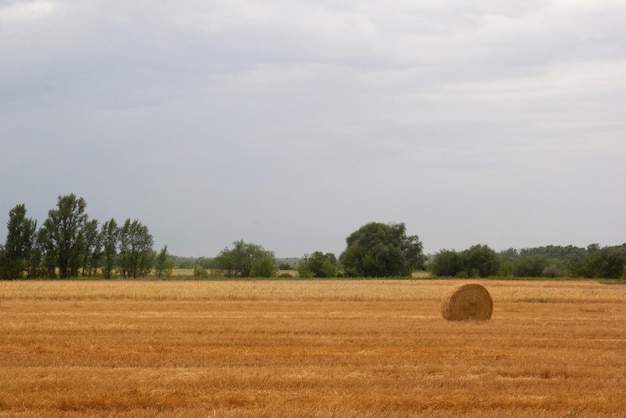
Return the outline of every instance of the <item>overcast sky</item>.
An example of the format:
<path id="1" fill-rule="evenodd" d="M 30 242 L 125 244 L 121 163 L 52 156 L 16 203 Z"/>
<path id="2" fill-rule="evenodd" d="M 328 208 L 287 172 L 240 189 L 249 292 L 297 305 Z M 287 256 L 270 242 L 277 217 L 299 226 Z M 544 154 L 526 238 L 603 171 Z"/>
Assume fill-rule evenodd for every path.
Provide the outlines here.
<path id="1" fill-rule="evenodd" d="M 347 235 L 369 222 L 406 222 L 407 233 L 419 235 L 428 254 L 444 248 L 462 250 L 480 242 L 497 250 L 547 245 L 615 245 L 626 242 L 626 4 L 623 0 L 461 0 L 457 1 L 373 0 L 210 0 L 70 0 L 44 1 L 0 0 L 0 219 L 3 243 L 9 209 L 22 202 L 40 226 L 61 195 L 73 193 L 86 199 L 88 216 L 99 220 L 137 218 L 154 234 L 156 250 L 167 244 L 171 254 L 211 257 L 237 239 L 262 245 L 282 258 L 317 251 L 342 253 Z"/>

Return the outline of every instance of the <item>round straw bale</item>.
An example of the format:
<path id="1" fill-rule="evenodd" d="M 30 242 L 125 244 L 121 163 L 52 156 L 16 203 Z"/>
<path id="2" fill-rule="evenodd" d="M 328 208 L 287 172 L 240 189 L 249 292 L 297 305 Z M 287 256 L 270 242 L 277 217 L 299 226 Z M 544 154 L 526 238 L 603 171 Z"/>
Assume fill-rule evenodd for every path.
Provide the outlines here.
<path id="1" fill-rule="evenodd" d="M 493 303 L 492 299 L 486 288 L 479 284 L 463 284 L 454 288 L 443 297 L 441 305 L 441 311 L 444 319 L 460 321 L 463 320 L 488 320 L 492 317 Z"/>

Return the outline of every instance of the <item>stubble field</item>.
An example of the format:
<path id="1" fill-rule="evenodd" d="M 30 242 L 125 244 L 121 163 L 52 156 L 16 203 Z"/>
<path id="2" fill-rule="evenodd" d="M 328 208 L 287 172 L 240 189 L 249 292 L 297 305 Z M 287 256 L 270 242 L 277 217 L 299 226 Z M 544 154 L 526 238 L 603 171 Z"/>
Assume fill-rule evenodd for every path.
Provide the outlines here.
<path id="1" fill-rule="evenodd" d="M 626 286 L 600 284 L 596 282 L 483 281 L 494 301 L 493 319 L 486 322 L 446 322 L 439 311 L 442 295 L 460 281 L 251 281 L 247 282 L 147 281 L 32 281 L 0 282 L 0 416 L 31 417 L 117 416 L 240 417 L 618 417 L 626 415 Z"/>

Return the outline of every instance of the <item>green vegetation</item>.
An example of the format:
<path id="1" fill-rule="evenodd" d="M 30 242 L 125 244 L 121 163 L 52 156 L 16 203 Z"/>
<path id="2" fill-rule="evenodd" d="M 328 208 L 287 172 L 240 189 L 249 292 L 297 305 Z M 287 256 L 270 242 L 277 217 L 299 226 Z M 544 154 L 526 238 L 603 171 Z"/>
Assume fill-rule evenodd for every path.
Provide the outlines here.
<path id="1" fill-rule="evenodd" d="M 278 270 L 273 253 L 264 249 L 262 246 L 246 242 L 241 240 L 233 242 L 233 249 L 226 248 L 215 258 L 213 263 L 215 268 L 222 271 L 226 277 L 240 277 L 244 278 L 253 277 L 271 277 L 275 276 Z"/>
<path id="2" fill-rule="evenodd" d="M 297 267 L 298 275 L 302 278 L 326 278 L 337 277 L 337 260 L 334 254 L 330 253 L 325 254 L 320 251 L 314 251 L 311 255 L 305 254 L 301 262 Z"/>
<path id="3" fill-rule="evenodd" d="M 101 224 L 87 215 L 85 199 L 72 194 L 58 197 L 56 208 L 50 210 L 39 230 L 35 219 L 28 218 L 25 204 L 19 204 L 10 210 L 5 243 L 0 246 L 0 281 L 24 278 L 68 278 L 72 277 L 137 278 L 153 275 L 159 278 L 171 278 L 174 268 L 189 269 L 189 275 L 201 279 L 211 278 L 290 277 L 297 275 L 301 278 L 366 277 L 409 277 L 417 270 L 427 269 L 434 277 L 476 278 L 481 277 L 539 277 L 552 279 L 562 277 L 626 280 L 626 245 L 603 247 L 593 243 L 586 248 L 571 246 L 548 246 L 520 249 L 510 248 L 498 253 L 486 245 L 479 244 L 462 251 L 444 249 L 427 259 L 423 253 L 423 246 L 417 235 L 407 235 L 405 223 L 385 223 L 372 222 L 364 225 L 346 237 L 346 248 L 338 259 L 334 254 L 317 251 L 299 258 L 276 259 L 274 253 L 257 244 L 235 241 L 232 248 L 225 248 L 215 258 L 174 256 L 169 254 L 166 246 L 157 253 L 153 248 L 154 240 L 147 227 L 138 220 L 126 219 L 121 225 L 113 218 Z"/>
<path id="4" fill-rule="evenodd" d="M 345 273 L 351 277 L 372 277 L 409 276 L 413 270 L 423 267 L 425 259 L 423 252 L 423 245 L 416 235 L 406 236 L 406 228 L 404 223 L 387 224 L 372 222 L 363 226 L 346 238 L 347 248 L 340 256 L 340 260 L 345 269 Z"/>
<path id="5" fill-rule="evenodd" d="M 499 271 L 501 262 L 501 258 L 496 252 L 485 245 L 475 245 L 460 253 L 450 250 L 443 250 L 436 254 L 429 265 L 429 270 L 436 276 L 442 276 L 463 278 L 472 277 L 486 277 L 495 276 Z"/>
<path id="6" fill-rule="evenodd" d="M 615 279 L 626 278 L 626 244 L 601 248 L 596 243 L 585 248 L 570 246 L 552 246 L 538 247 L 519 250 L 510 248 L 497 254 L 486 246 L 475 246 L 461 252 L 450 250 L 443 250 L 433 256 L 428 265 L 429 270 L 433 275 L 441 277 L 488 277 L 492 276 L 524 278 L 528 277 L 549 278 L 569 277 L 592 278 L 606 278 Z"/>
<path id="7" fill-rule="evenodd" d="M 59 196 L 56 207 L 48 212 L 48 216 L 39 230 L 36 229 L 36 221 L 26 217 L 26 209 L 24 204 L 17 205 L 9 212 L 8 230 L 5 246 L 0 247 L 0 278 L 5 279 L 30 278 L 44 278 L 95 277 L 99 275 L 108 279 L 117 275 L 127 278 L 136 278 L 148 275 L 154 266 L 156 254 L 153 249 L 153 238 L 147 227 L 137 220 L 127 219 L 120 228 L 114 218 L 102 224 L 100 229 L 97 220 L 88 218 L 85 200 L 72 194 Z M 169 261 L 165 247 L 158 258 L 158 274 L 166 276 L 173 266 Z"/>

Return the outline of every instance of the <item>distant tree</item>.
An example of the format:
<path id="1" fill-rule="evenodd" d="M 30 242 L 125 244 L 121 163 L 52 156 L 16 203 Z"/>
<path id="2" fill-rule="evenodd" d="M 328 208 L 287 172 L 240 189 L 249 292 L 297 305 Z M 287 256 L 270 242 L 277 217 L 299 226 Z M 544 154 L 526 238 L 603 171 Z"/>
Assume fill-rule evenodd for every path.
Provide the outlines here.
<path id="1" fill-rule="evenodd" d="M 194 278 L 199 279 L 205 279 L 209 277 L 209 273 L 207 271 L 203 266 L 199 265 L 195 265 L 194 268 L 193 272 Z"/>
<path id="2" fill-rule="evenodd" d="M 550 264 L 544 268 L 541 274 L 542 277 L 549 278 L 557 278 L 562 276 L 561 270 L 556 265 L 552 264 Z"/>
<path id="3" fill-rule="evenodd" d="M 497 275 L 500 266 L 501 260 L 497 253 L 486 245 L 477 244 L 462 252 L 461 256 L 464 269 L 470 277 L 487 277 Z"/>
<path id="4" fill-rule="evenodd" d="M 153 238 L 147 227 L 137 220 L 132 221 L 127 219 L 119 232 L 119 267 L 124 278 L 133 278 L 144 277 L 150 274 L 154 261 Z"/>
<path id="5" fill-rule="evenodd" d="M 429 269 L 434 275 L 439 276 L 464 278 L 471 277 L 487 277 L 497 275 L 500 269 L 501 261 L 500 255 L 486 245 L 479 244 L 471 247 L 459 253 L 452 250 L 442 250 L 434 256 L 429 265 Z"/>
<path id="6" fill-rule="evenodd" d="M 54 254 L 61 279 L 78 275 L 81 257 L 81 253 L 84 248 L 84 242 L 85 224 L 87 223 L 86 204 L 83 198 L 78 198 L 73 194 L 58 197 L 57 208 L 49 211 L 48 216 L 42 227 L 44 231 L 40 236 L 43 246 L 47 248 L 47 254 L 50 256 Z"/>
<path id="7" fill-rule="evenodd" d="M 253 261 L 252 268 L 250 274 L 251 277 L 257 277 L 268 278 L 276 276 L 278 271 L 274 255 L 268 252 L 267 254 L 261 257 L 257 258 Z"/>
<path id="8" fill-rule="evenodd" d="M 526 254 L 526 253 L 513 261 L 513 275 L 516 277 L 541 277 L 543 271 L 549 266 L 549 260 L 547 256 L 542 254 Z"/>
<path id="9" fill-rule="evenodd" d="M 103 223 L 100 234 L 103 251 L 102 256 L 102 274 L 105 279 L 109 279 L 113 276 L 116 264 L 119 230 L 117 223 L 114 218 Z"/>
<path id="10" fill-rule="evenodd" d="M 281 270 L 291 270 L 294 268 L 289 263 L 285 262 L 281 262 L 278 267 L 280 271 Z"/>
<path id="11" fill-rule="evenodd" d="M 305 254 L 297 268 L 299 276 L 303 278 L 311 277 L 318 278 L 325 278 L 336 277 L 337 273 L 337 260 L 334 254 L 330 253 L 325 254 L 320 251 L 316 251 L 309 255 Z"/>
<path id="12" fill-rule="evenodd" d="M 520 255 L 517 249 L 511 248 L 508 249 L 500 252 L 499 254 L 502 259 L 502 260 L 507 261 L 513 260 L 517 258 Z"/>
<path id="13" fill-rule="evenodd" d="M 86 222 L 84 230 L 83 243 L 83 247 L 81 253 L 82 262 L 81 263 L 84 276 L 92 277 L 96 275 L 102 261 L 102 237 L 98 229 L 98 221 L 94 219 Z"/>
<path id="14" fill-rule="evenodd" d="M 444 277 L 454 277 L 464 269 L 462 259 L 460 254 L 453 250 L 448 250 L 444 249 L 435 254 L 428 266 L 429 271 L 435 276 Z"/>
<path id="15" fill-rule="evenodd" d="M 583 276 L 589 278 L 623 278 L 626 271 L 626 243 L 619 246 L 614 246 L 601 248 L 593 247 L 582 262 L 580 267 L 580 271 Z"/>
<path id="16" fill-rule="evenodd" d="M 223 271 L 225 275 L 230 276 L 251 277 L 255 261 L 268 256 L 274 257 L 272 252 L 265 250 L 262 246 L 251 243 L 247 243 L 242 240 L 234 241 L 232 249 L 227 248 L 223 249 L 220 253 L 214 260 L 214 267 Z M 258 269 L 255 273 L 259 273 Z"/>
<path id="17" fill-rule="evenodd" d="M 347 248 L 340 256 L 340 260 L 349 276 L 377 277 L 400 276 L 408 276 L 415 268 L 423 268 L 424 262 L 423 247 L 417 236 L 407 236 L 405 223 L 387 224 L 373 222 L 363 226 L 346 238 Z"/>
<path id="18" fill-rule="evenodd" d="M 570 245 L 566 246 L 557 246 L 551 245 L 539 247 L 527 248 L 520 250 L 520 257 L 529 256 L 539 256 L 544 257 L 548 264 L 552 264 L 556 266 L 561 273 L 570 276 L 580 275 L 579 268 L 583 260 L 589 252 L 593 252 L 596 248 L 599 249 L 599 245 L 593 244 L 587 249 Z"/>
<path id="19" fill-rule="evenodd" d="M 52 278 L 56 276 L 56 270 L 58 257 L 57 254 L 57 247 L 55 242 L 51 236 L 51 231 L 44 225 L 37 231 L 36 250 L 35 252 L 40 255 L 40 267 L 39 276 L 44 277 Z"/>
<path id="20" fill-rule="evenodd" d="M 21 277 L 25 271 L 29 269 L 31 255 L 35 242 L 36 221 L 26 217 L 27 210 L 24 204 L 19 204 L 10 210 L 7 225 L 8 230 L 5 244 L 0 253 L 0 278 L 5 279 L 15 279 Z"/>
<path id="21" fill-rule="evenodd" d="M 167 250 L 167 246 L 164 246 L 161 250 L 156 257 L 155 266 L 155 270 L 157 277 L 161 278 L 164 277 L 170 277 L 174 266 L 173 262 L 169 259 L 169 255 Z"/>

